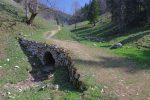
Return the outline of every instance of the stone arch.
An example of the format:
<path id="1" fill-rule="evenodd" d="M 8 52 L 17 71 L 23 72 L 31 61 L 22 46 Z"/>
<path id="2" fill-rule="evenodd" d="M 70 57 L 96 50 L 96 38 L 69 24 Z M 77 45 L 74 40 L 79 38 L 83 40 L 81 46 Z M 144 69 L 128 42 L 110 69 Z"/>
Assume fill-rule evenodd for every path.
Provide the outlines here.
<path id="1" fill-rule="evenodd" d="M 55 59 L 54 59 L 52 54 L 50 54 L 52 53 L 48 51 L 44 53 L 43 60 L 45 65 L 48 66 L 55 66 Z"/>

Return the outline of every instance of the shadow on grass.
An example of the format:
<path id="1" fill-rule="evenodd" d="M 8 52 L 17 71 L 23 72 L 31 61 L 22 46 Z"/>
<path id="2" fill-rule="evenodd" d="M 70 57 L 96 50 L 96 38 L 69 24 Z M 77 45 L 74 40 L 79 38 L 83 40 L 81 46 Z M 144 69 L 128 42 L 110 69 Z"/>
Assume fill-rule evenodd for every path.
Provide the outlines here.
<path id="1" fill-rule="evenodd" d="M 129 37 L 129 38 L 122 41 L 120 41 L 120 43 L 125 44 L 136 41 L 141 38 L 145 36 L 146 35 L 150 34 L 150 32 L 143 32 L 143 33 L 135 36 Z"/>
<path id="2" fill-rule="evenodd" d="M 99 47 L 107 48 L 110 48 L 112 46 L 110 45 L 103 45 Z"/>
<path id="3" fill-rule="evenodd" d="M 139 63 L 140 64 L 144 65 L 139 67 L 142 69 L 150 69 L 150 49 L 143 49 L 145 50 L 140 50 L 141 53 L 138 54 L 134 53 L 129 53 L 125 54 L 124 53 L 125 57 L 131 58 L 131 60 L 133 60 Z"/>
<path id="4" fill-rule="evenodd" d="M 76 91 L 78 90 L 72 86 L 69 81 L 69 77 L 67 71 L 68 70 L 64 67 L 60 67 L 56 69 L 54 73 L 54 79 L 53 84 L 58 84 L 59 86 L 59 90 L 65 91 L 64 90 L 78 92 L 80 91 Z"/>
<path id="5" fill-rule="evenodd" d="M 93 67 L 112 68 L 122 68 L 125 72 L 130 73 L 132 74 L 137 72 L 141 70 L 148 69 L 149 71 L 150 67 L 150 62 L 149 64 L 150 60 L 149 58 L 150 56 L 150 50 L 146 50 L 141 53 L 143 55 L 139 56 L 135 55 L 137 54 L 126 54 L 126 57 L 131 57 L 127 59 L 127 58 L 111 57 L 105 57 L 99 56 L 98 59 L 99 57 L 99 61 L 85 60 L 80 59 L 76 59 L 74 60 L 77 64 L 81 64 L 85 66 Z M 132 61 L 136 61 L 137 63 L 136 63 Z M 137 64 L 138 62 L 140 64 Z"/>
<path id="6" fill-rule="evenodd" d="M 114 30 L 116 26 L 115 26 L 111 23 L 107 23 L 101 26 L 91 27 L 84 26 L 86 27 L 79 28 L 75 30 L 71 31 L 77 36 L 72 38 L 76 39 L 74 40 L 81 41 L 85 41 L 86 40 L 94 42 L 99 42 L 98 38 L 99 39 L 106 37 L 105 35 L 109 35 L 108 36 L 113 33 L 114 35 L 114 31 L 112 30 Z M 90 38 L 93 37 L 95 38 Z"/>
<path id="7" fill-rule="evenodd" d="M 74 40 L 81 41 L 87 41 L 96 42 L 100 42 L 101 40 L 102 38 L 102 42 L 104 40 L 105 42 L 109 42 L 118 38 L 121 37 L 127 36 L 128 38 L 121 41 L 119 41 L 123 44 L 125 44 L 136 41 L 144 36 L 149 34 L 150 32 L 146 32 L 150 29 L 147 27 L 139 27 L 132 29 L 127 30 L 127 32 L 123 33 L 119 33 L 119 31 L 117 31 L 117 29 L 119 26 L 114 25 L 111 23 L 106 23 L 108 24 L 104 24 L 99 26 L 93 27 L 89 27 L 85 26 L 72 31 L 73 33 L 74 31 L 75 37 L 73 37 Z M 100 41 L 99 40 L 100 38 Z"/>
<path id="8" fill-rule="evenodd" d="M 82 27 L 75 29 L 71 30 L 71 32 L 76 32 L 85 30 L 91 28 L 90 26 L 84 26 L 86 27 Z"/>

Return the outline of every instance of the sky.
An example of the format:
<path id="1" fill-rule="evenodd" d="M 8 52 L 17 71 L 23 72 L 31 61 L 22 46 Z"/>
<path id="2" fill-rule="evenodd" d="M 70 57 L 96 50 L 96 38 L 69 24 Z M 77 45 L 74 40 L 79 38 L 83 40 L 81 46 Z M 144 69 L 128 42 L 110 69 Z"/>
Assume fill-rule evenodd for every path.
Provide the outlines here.
<path id="1" fill-rule="evenodd" d="M 78 2 L 80 7 L 84 6 L 87 2 L 88 4 L 90 0 L 50 0 L 48 1 L 52 1 L 52 3 L 55 7 L 56 8 L 60 10 L 66 12 L 64 13 L 71 14 L 71 16 L 74 12 L 73 2 L 74 4 L 74 2 Z M 48 5 L 50 4 L 48 3 L 47 0 L 41 0 L 42 3 Z"/>

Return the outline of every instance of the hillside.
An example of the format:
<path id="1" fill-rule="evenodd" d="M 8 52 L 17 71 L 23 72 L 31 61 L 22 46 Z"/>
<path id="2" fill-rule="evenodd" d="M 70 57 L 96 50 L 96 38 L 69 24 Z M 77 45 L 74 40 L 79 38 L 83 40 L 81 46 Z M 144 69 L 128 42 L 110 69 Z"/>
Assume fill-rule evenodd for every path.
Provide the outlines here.
<path id="1" fill-rule="evenodd" d="M 21 36 L 29 40 L 34 40 L 40 42 L 45 42 L 46 40 L 43 36 L 56 32 L 57 28 L 54 21 L 50 21 L 50 22 L 39 17 L 36 17 L 32 26 L 27 26 L 25 22 L 24 21 L 24 11 L 21 6 L 11 0 L 0 0 L 0 16 L 0 26 L 1 24 L 0 31 L 0 91 L 0 99 L 9 100 L 17 99 L 22 100 L 35 100 L 39 99 L 66 100 L 70 100 L 73 98 L 77 98 L 81 100 L 85 97 L 91 99 L 97 98 L 101 99 L 102 97 L 100 87 L 96 88 L 95 90 L 89 89 L 83 93 L 80 92 L 73 87 L 66 79 L 66 73 L 63 68 L 60 68 L 55 71 L 56 72 L 49 77 L 53 77 L 49 80 L 42 81 L 38 82 L 33 82 L 32 76 L 31 78 L 32 65 L 25 53 L 20 46 L 17 39 L 18 36 Z M 37 64 L 38 63 L 36 58 L 34 58 L 32 62 Z M 58 83 L 59 89 L 60 90 L 55 90 L 55 88 L 54 88 Z M 93 83 L 89 86 L 95 86 L 95 83 L 91 82 Z M 87 82 L 91 81 L 90 80 L 89 81 L 87 76 Z"/>
<path id="2" fill-rule="evenodd" d="M 102 48 L 107 49 L 122 56 L 133 59 L 140 63 L 145 65 L 145 62 L 147 66 L 149 69 L 149 59 L 150 41 L 149 42 L 150 36 L 150 32 L 149 27 L 145 26 L 146 27 L 140 27 L 127 31 L 129 32 L 123 33 L 119 33 L 115 31 L 116 26 L 111 23 L 110 14 L 108 13 L 101 16 L 100 15 L 99 21 L 95 27 L 92 26 L 86 22 L 78 23 L 78 28 L 76 29 L 74 29 L 74 25 L 71 26 L 67 28 L 65 28 L 58 34 L 54 37 L 64 40 L 72 40 L 77 41 L 96 48 Z M 124 45 L 123 48 L 118 49 L 114 50 L 110 50 L 110 47 L 114 44 L 119 42 L 122 43 Z M 142 59 L 143 58 L 145 59 Z"/>
<path id="3" fill-rule="evenodd" d="M 41 12 L 40 14 L 39 12 L 39 16 L 41 16 L 45 19 L 51 19 L 55 20 L 55 19 L 57 16 L 60 21 L 61 22 L 67 23 L 69 19 L 71 16 L 71 15 L 65 13 L 57 10 L 52 9 L 54 8 L 50 8 L 46 10 Z M 45 7 L 46 6 L 42 4 L 38 5 L 40 6 L 40 9 L 44 9 Z"/>
<path id="4" fill-rule="evenodd" d="M 32 25 L 28 26 L 25 22 L 25 12 L 21 5 L 17 3 L 12 0 L 0 0 L 0 70 L 0 99 L 9 100 L 71 100 L 141 100 L 146 100 L 150 98 L 150 30 L 149 26 L 144 25 L 140 27 L 130 28 L 124 33 L 115 29 L 119 27 L 111 22 L 111 13 L 106 13 L 98 17 L 98 23 L 96 23 L 96 26 L 90 25 L 88 21 L 77 23 L 77 28 L 73 25 L 66 25 L 63 27 L 56 25 L 56 21 L 52 20 L 56 18 L 55 14 L 62 18 L 63 21 L 68 19 L 71 16 L 59 11 L 53 11 L 56 13 L 48 13 L 52 11 L 51 7 L 48 11 L 43 12 L 36 17 Z M 63 56 L 67 56 L 68 58 L 74 64 L 70 64 L 68 69 L 66 71 L 66 65 L 62 66 L 58 66 L 52 73 L 48 71 L 47 67 L 54 67 L 57 60 L 64 64 L 70 62 L 64 61 Z M 122 48 L 114 49 L 110 49 L 111 46 L 116 43 L 120 43 L 124 46 Z M 22 37 L 27 41 L 24 46 L 20 45 L 18 37 Z M 47 48 L 51 48 L 53 50 L 57 49 L 54 54 Z M 70 76 L 69 71 L 70 73 L 69 67 L 71 69 L 71 73 L 73 73 L 73 80 Z M 38 55 L 44 55 L 44 57 L 32 54 L 35 52 L 40 54 Z M 83 90 L 78 91 L 80 85 Z M 41 58 L 45 63 L 47 64 L 42 64 Z M 60 51 L 67 54 L 62 54 L 58 51 Z M 26 46 L 29 49 L 25 51 Z M 55 55 L 57 59 L 53 59 Z M 78 86 L 75 89 L 74 85 Z M 26 51 L 33 51 L 30 53 Z M 47 77 L 46 80 L 42 78 Z M 57 48 L 61 47 L 60 50 Z M 22 45 L 24 42 L 22 40 Z M 48 63 L 53 63 L 52 65 Z"/>
<path id="5" fill-rule="evenodd" d="M 41 3 L 39 3 L 38 7 L 39 5 L 39 11 L 40 11 L 38 15 L 39 16 L 47 20 L 56 20 L 56 18 L 58 18 L 61 24 L 63 21 L 63 23 L 67 23 L 69 19 L 71 16 L 72 15 L 67 14 L 64 12 L 57 10 L 54 9 L 54 7 L 48 7 L 48 6 Z M 22 0 L 17 0 L 19 1 L 15 0 L 13 0 L 22 6 L 24 9 L 24 2 L 26 1 Z"/>
<path id="6" fill-rule="evenodd" d="M 0 0 L 0 46 L 0 92 L 0 99 L 2 95 L 4 96 L 3 98 L 4 100 L 13 99 L 17 96 L 18 99 L 26 99 L 33 96 L 33 91 L 28 91 L 24 93 L 23 92 L 21 93 L 8 85 L 13 84 L 15 84 L 22 81 L 26 80 L 28 77 L 28 71 L 26 70 L 31 70 L 32 67 L 31 66 L 27 59 L 26 55 L 24 54 L 16 38 L 19 34 L 25 37 L 26 38 L 38 41 L 44 41 L 42 32 L 43 33 L 49 31 L 56 28 L 55 24 L 53 22 L 49 22 L 39 17 L 36 18 L 32 26 L 27 26 L 26 23 L 23 22 L 24 16 L 24 12 L 21 6 L 17 4 L 11 0 Z M 42 95 L 41 99 L 43 97 Z"/>
<path id="7" fill-rule="evenodd" d="M 150 41 L 149 43 L 150 35 L 150 31 L 149 27 L 145 26 L 146 27 L 140 27 L 133 29 L 128 30 L 126 33 L 121 33 L 115 32 L 116 26 L 112 24 L 110 18 L 110 14 L 105 14 L 99 17 L 99 23 L 94 27 L 86 22 L 78 23 L 77 29 L 74 29 L 74 25 L 65 27 L 57 34 L 56 33 L 55 39 L 58 39 L 63 41 L 64 42 L 54 41 L 54 42 L 61 45 L 62 46 L 69 49 L 75 53 L 74 59 L 77 67 L 79 71 L 80 71 L 86 75 L 92 76 L 92 79 L 95 79 L 97 83 L 101 86 L 104 92 L 104 94 L 111 93 L 113 93 L 111 94 L 117 98 L 114 99 L 123 100 L 143 100 L 148 99 L 150 95 L 149 96 L 150 89 L 148 89 L 149 87 L 150 57 Z M 119 42 L 122 43 L 124 47 L 117 49 L 110 49 L 110 47 L 114 44 Z M 64 46 L 67 45 L 67 47 Z M 85 45 L 80 45 L 83 44 Z"/>

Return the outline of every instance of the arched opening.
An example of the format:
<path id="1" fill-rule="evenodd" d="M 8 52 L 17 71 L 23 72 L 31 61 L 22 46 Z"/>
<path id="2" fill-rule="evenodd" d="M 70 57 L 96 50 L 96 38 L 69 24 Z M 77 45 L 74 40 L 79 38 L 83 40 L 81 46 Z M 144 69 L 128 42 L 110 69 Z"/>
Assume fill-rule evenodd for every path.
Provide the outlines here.
<path id="1" fill-rule="evenodd" d="M 43 58 L 44 62 L 44 67 L 42 67 L 42 71 L 45 73 L 50 73 L 54 71 L 55 61 L 51 53 L 50 52 L 46 52 L 44 55 L 44 60 Z"/>
<path id="2" fill-rule="evenodd" d="M 51 53 L 50 52 L 46 52 L 44 55 L 44 62 L 46 66 L 54 66 L 55 65 L 55 61 Z"/>

